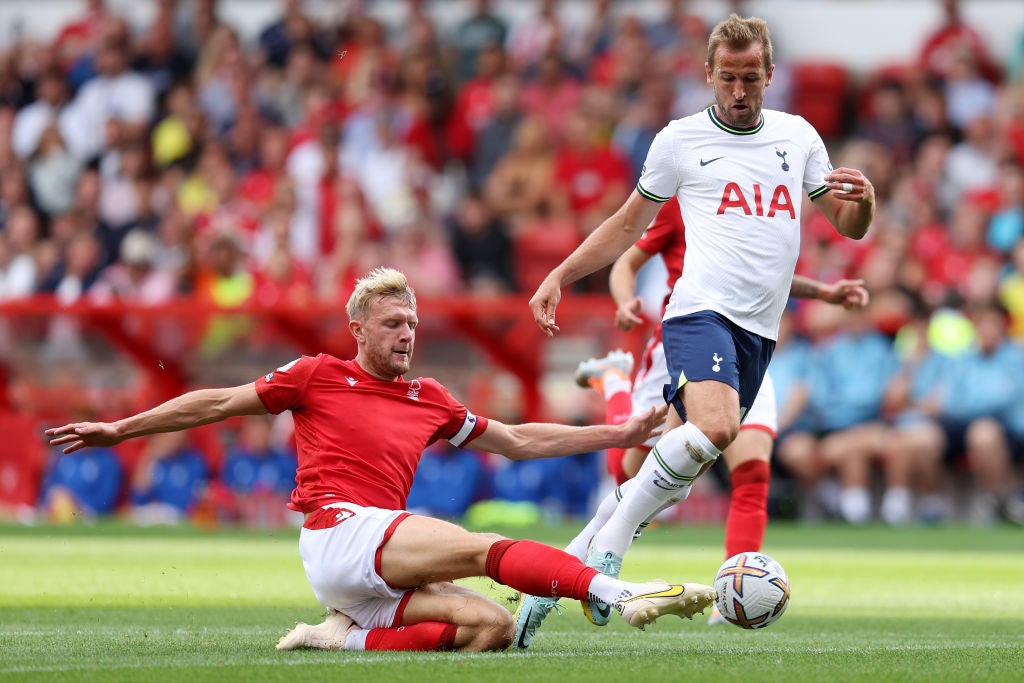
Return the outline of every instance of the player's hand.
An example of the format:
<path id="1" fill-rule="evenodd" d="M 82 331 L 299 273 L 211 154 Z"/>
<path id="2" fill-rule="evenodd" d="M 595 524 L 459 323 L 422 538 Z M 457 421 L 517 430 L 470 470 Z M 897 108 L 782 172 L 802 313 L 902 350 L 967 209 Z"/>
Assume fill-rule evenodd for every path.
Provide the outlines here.
<path id="1" fill-rule="evenodd" d="M 628 448 L 641 445 L 649 439 L 659 435 L 663 428 L 669 405 L 665 404 L 660 406 L 653 407 L 643 413 L 632 415 L 627 422 L 622 424 L 623 434 L 622 448 Z"/>
<path id="2" fill-rule="evenodd" d="M 834 195 L 841 200 L 874 203 L 874 187 L 861 171 L 844 167 L 840 167 L 835 169 L 824 178 L 828 187 L 832 190 Z"/>
<path id="3" fill-rule="evenodd" d="M 83 422 L 70 424 L 60 427 L 47 429 L 44 434 L 50 438 L 49 445 L 54 446 L 65 446 L 62 452 L 66 454 L 71 453 L 86 447 L 111 446 L 120 443 L 122 439 L 113 425 L 106 423 Z"/>
<path id="4" fill-rule="evenodd" d="M 629 331 L 644 322 L 640 314 L 643 309 L 643 299 L 637 296 L 617 308 L 614 317 L 614 324 L 620 329 L 624 331 Z"/>
<path id="5" fill-rule="evenodd" d="M 842 306 L 848 310 L 865 308 L 869 303 L 870 295 L 864 284 L 863 279 L 842 279 L 822 287 L 819 292 L 819 299 L 828 303 Z"/>
<path id="6" fill-rule="evenodd" d="M 549 275 L 541 284 L 530 300 L 529 305 L 535 321 L 544 333 L 551 337 L 560 330 L 556 323 L 555 312 L 561 297 L 560 288 L 556 279 Z"/>

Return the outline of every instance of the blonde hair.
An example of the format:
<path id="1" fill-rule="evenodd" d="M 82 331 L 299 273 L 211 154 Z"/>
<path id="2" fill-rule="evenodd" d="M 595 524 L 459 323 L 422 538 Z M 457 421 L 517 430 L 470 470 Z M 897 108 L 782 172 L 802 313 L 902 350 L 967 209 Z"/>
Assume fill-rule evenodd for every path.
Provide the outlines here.
<path id="1" fill-rule="evenodd" d="M 395 297 L 400 299 L 403 303 L 415 310 L 417 306 L 415 292 L 409 285 L 406 276 L 400 271 L 387 267 L 379 266 L 370 271 L 366 276 L 357 280 L 355 288 L 347 303 L 346 310 L 350 320 L 363 319 L 367 316 L 372 305 L 387 297 Z"/>
<path id="2" fill-rule="evenodd" d="M 763 47 L 765 66 L 766 71 L 771 68 L 773 57 L 773 50 L 767 22 L 760 18 L 754 17 L 742 18 L 733 12 L 729 18 L 716 25 L 710 35 L 708 42 L 707 62 L 714 69 L 714 57 L 718 47 L 723 44 L 731 50 L 743 50 L 749 47 L 752 43 L 759 42 Z"/>

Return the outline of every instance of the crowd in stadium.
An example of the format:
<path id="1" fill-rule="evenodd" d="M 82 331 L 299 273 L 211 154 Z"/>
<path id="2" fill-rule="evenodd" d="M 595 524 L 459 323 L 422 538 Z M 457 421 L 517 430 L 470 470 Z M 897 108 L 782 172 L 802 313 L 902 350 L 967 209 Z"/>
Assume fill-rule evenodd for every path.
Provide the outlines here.
<path id="1" fill-rule="evenodd" d="M 557 0 L 538 0 L 528 18 L 511 23 L 485 0 L 450 35 L 441 33 L 424 2 L 411 1 L 401 30 L 354 10 L 337 25 L 321 25 L 305 15 L 300 0 L 282 0 L 281 15 L 250 44 L 219 18 L 217 0 L 160 0 L 151 24 L 138 31 L 100 0 L 88 0 L 51 43 L 24 39 L 0 51 L 0 302 L 51 292 L 59 300 L 155 304 L 183 295 L 222 305 L 346 300 L 356 277 L 378 263 L 401 267 L 421 297 L 527 292 L 632 190 L 651 141 L 665 123 L 710 104 L 704 69 L 708 22 L 671 0 L 655 22 L 631 16 L 609 1 L 596 2 L 585 26 L 562 22 Z M 821 214 L 808 210 L 798 272 L 828 282 L 842 277 L 864 278 L 873 300 L 864 312 L 846 312 L 810 302 L 791 307 L 771 366 L 781 410 L 776 467 L 800 484 L 806 516 L 829 515 L 859 524 L 877 515 L 892 525 L 951 518 L 951 482 L 968 479 L 975 495 L 966 513 L 973 521 L 1024 520 L 1020 494 L 1024 439 L 1024 42 L 1009 61 L 994 59 L 983 38 L 957 15 L 956 2 L 946 2 L 947 23 L 920 46 L 915 60 L 866 73 L 838 73 L 786 61 L 786 44 L 777 44 L 777 72 L 765 106 L 799 113 L 807 97 L 815 100 L 806 113 L 829 143 L 833 164 L 862 168 L 875 187 L 880 207 L 867 239 L 841 241 Z M 223 468 L 220 478 L 242 492 L 261 476 L 268 491 L 287 486 L 288 453 L 274 453 L 260 470 Z M 173 481 L 157 456 L 131 475 L 137 503 L 151 502 L 154 481 Z M 186 510 L 195 500 L 178 490 L 162 501 Z M 885 494 L 875 512 L 870 490 L 883 471 Z M 606 292 L 606 280 L 593 276 L 579 289 Z M 836 92 L 812 78 L 821 74 L 848 87 Z M 260 444 L 267 426 L 255 424 L 246 440 Z M 106 480 L 101 463 L 86 474 Z M 59 479 L 63 458 L 45 480 Z"/>

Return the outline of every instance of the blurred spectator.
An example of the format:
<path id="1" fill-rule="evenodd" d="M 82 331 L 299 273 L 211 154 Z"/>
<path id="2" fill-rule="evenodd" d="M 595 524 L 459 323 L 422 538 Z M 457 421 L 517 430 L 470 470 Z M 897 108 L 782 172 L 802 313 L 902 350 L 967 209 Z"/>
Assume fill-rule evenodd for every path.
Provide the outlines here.
<path id="1" fill-rule="evenodd" d="M 209 39 L 202 44 L 194 74 L 194 79 L 198 105 L 218 136 L 229 128 L 239 109 L 248 97 L 248 74 L 240 42 L 236 32 L 226 25 L 220 24 L 213 28 Z"/>
<path id="2" fill-rule="evenodd" d="M 1024 167 L 1014 159 L 1000 163 L 998 173 L 998 205 L 989 222 L 987 234 L 987 244 L 998 253 L 1008 254 L 1024 234 Z"/>
<path id="3" fill-rule="evenodd" d="M 454 116 L 460 119 L 474 135 L 479 133 L 493 118 L 499 105 L 497 91 L 501 78 L 510 72 L 507 67 L 507 57 L 500 45 L 491 45 L 483 48 L 477 52 L 477 60 L 474 68 L 455 94 Z"/>
<path id="4" fill-rule="evenodd" d="M 536 76 L 526 82 L 522 88 L 521 104 L 525 113 L 542 119 L 556 142 L 560 142 L 567 112 L 573 111 L 581 100 L 583 89 L 580 83 L 568 73 L 562 58 L 556 53 L 548 53 L 541 58 L 538 64 Z"/>
<path id="5" fill-rule="evenodd" d="M 146 147 L 143 142 L 130 139 L 119 143 L 103 156 L 100 163 L 100 187 L 97 207 L 99 221 L 103 227 L 102 238 L 110 256 L 116 254 L 120 243 L 127 231 L 145 224 L 155 223 L 152 202 L 152 181 Z"/>
<path id="6" fill-rule="evenodd" d="M 195 94 L 189 83 L 177 83 L 170 88 L 165 101 L 166 116 L 154 126 L 151 136 L 152 155 L 155 165 L 162 168 L 174 163 L 194 157 L 198 147 L 203 141 L 203 130 L 205 123 L 195 99 Z"/>
<path id="7" fill-rule="evenodd" d="M 504 218 L 514 225 L 518 219 L 527 218 L 549 208 L 551 204 L 563 200 L 555 186 L 555 159 L 551 146 L 548 129 L 542 118 L 530 117 L 522 120 L 516 129 L 509 152 L 500 159 L 486 182 L 484 192 L 487 202 L 497 215 Z"/>
<path id="8" fill-rule="evenodd" d="M 955 129 L 962 130 L 978 117 L 987 116 L 994 110 L 996 90 L 992 83 L 983 77 L 973 55 L 963 49 L 956 52 L 952 67 L 945 78 L 944 90 L 948 119 Z"/>
<path id="9" fill-rule="evenodd" d="M 460 206 L 451 223 L 451 241 L 462 279 L 468 291 L 477 294 L 497 294 L 515 291 L 516 287 L 512 262 L 512 244 L 505 224 L 492 213 L 486 203 L 478 195 L 468 194 L 463 198 Z"/>
<path id="10" fill-rule="evenodd" d="M 425 165 L 437 172 L 445 171 L 451 162 L 465 163 L 469 158 L 473 142 L 473 132 L 466 117 L 467 111 L 455 106 L 454 96 L 437 53 L 431 52 L 409 54 L 404 57 L 400 74 L 402 108 L 408 119 L 403 137 L 403 141 Z"/>
<path id="11" fill-rule="evenodd" d="M 75 186 L 82 168 L 81 162 L 67 150 L 56 126 L 50 125 L 42 131 L 37 148 L 29 164 L 28 178 L 32 193 L 41 212 L 51 217 L 68 212 L 72 207 Z"/>
<path id="12" fill-rule="evenodd" d="M 158 245 L 156 237 L 141 229 L 134 229 L 127 234 L 120 244 L 118 260 L 103 270 L 88 292 L 90 299 L 100 304 L 110 304 L 116 302 L 148 306 L 165 302 L 175 294 L 177 282 L 173 272 L 158 264 Z"/>
<path id="13" fill-rule="evenodd" d="M 267 125 L 260 128 L 258 140 L 258 154 L 255 166 L 240 177 L 236 191 L 237 196 L 251 204 L 258 214 L 266 212 L 273 206 L 292 202 L 293 180 L 288 176 L 286 165 L 288 154 L 288 135 L 286 130 L 277 126 Z"/>
<path id="14" fill-rule="evenodd" d="M 337 58 L 331 61 L 334 79 L 340 91 L 340 104 L 349 111 L 370 103 L 380 90 L 384 90 L 395 83 L 399 61 L 398 53 L 387 44 L 385 28 L 378 20 L 364 13 L 353 13 L 341 30 Z"/>
<path id="15" fill-rule="evenodd" d="M 244 418 L 235 444 L 227 450 L 221 469 L 220 480 L 236 494 L 259 492 L 273 493 L 287 498 L 295 484 L 297 458 L 295 453 L 277 448 L 271 443 L 271 417 L 262 415 Z"/>
<path id="16" fill-rule="evenodd" d="M 519 72 L 529 72 L 539 60 L 553 57 L 557 59 L 561 54 L 566 35 L 565 27 L 558 15 L 558 0 L 539 0 L 533 13 L 517 22 L 511 28 L 508 38 L 508 50 Z"/>
<path id="17" fill-rule="evenodd" d="M 143 525 L 162 524 L 175 524 L 183 520 L 199 500 L 209 482 L 209 468 L 201 453 L 188 443 L 188 435 L 180 432 L 172 432 L 153 435 L 149 439 L 140 461 L 132 474 L 130 500 L 132 507 L 132 517 L 135 522 Z"/>
<path id="18" fill-rule="evenodd" d="M 89 520 L 112 513 L 120 501 L 124 476 L 120 462 L 112 449 L 98 448 L 85 452 L 66 455 L 55 449 L 50 452 L 49 462 L 41 484 L 39 506 L 51 522 L 64 523 L 73 521 L 77 518 Z"/>
<path id="19" fill-rule="evenodd" d="M 403 142 L 396 129 L 398 123 L 396 110 L 385 108 L 375 113 L 373 131 L 373 148 L 361 158 L 346 158 L 345 167 L 360 170 L 355 176 L 370 208 L 380 221 L 386 232 L 392 235 L 418 217 L 420 207 L 419 198 L 432 181 L 431 172 L 417 153 Z"/>
<path id="20" fill-rule="evenodd" d="M 454 40 L 457 49 L 456 62 L 456 73 L 460 82 L 469 80 L 475 73 L 479 73 L 479 56 L 482 52 L 496 49 L 503 50 L 507 38 L 508 28 L 505 22 L 492 11 L 490 0 L 473 0 L 473 12 L 456 28 Z"/>
<path id="21" fill-rule="evenodd" d="M 493 111 L 491 117 L 476 131 L 475 148 L 469 171 L 469 184 L 471 191 L 482 191 L 489 176 L 499 162 L 510 150 L 515 132 L 521 121 L 523 116 L 519 103 L 520 86 L 518 77 L 509 72 L 494 80 L 491 89 L 491 95 L 493 99 Z"/>
<path id="22" fill-rule="evenodd" d="M 431 221 L 421 220 L 409 223 L 402 227 L 391 242 L 391 260 L 396 263 L 401 263 L 410 283 L 418 293 L 428 296 L 444 297 L 458 293 L 463 289 L 458 266 L 442 226 Z"/>
<path id="23" fill-rule="evenodd" d="M 933 350 L 915 370 L 906 411 L 899 421 L 898 440 L 892 445 L 910 459 L 922 499 L 922 510 L 931 521 L 939 521 L 951 514 L 943 492 L 945 466 L 950 467 L 963 455 L 981 494 L 980 506 L 970 512 L 973 522 L 988 523 L 997 514 L 1009 521 L 1024 524 L 1024 507 L 1017 497 L 1019 482 L 1011 468 L 1010 444 L 1007 432 L 1009 422 L 1021 399 L 1020 377 L 1024 376 L 1024 351 L 1007 339 L 1005 310 L 991 304 L 976 306 L 970 313 L 977 337 L 976 345 L 965 353 L 948 357 Z"/>
<path id="24" fill-rule="evenodd" d="M 67 100 L 67 87 L 62 77 L 58 73 L 47 72 L 38 79 L 35 92 L 36 98 L 20 109 L 15 117 L 11 134 L 11 146 L 20 159 L 27 159 L 35 154 L 44 131 L 56 122 L 58 113 Z"/>
<path id="25" fill-rule="evenodd" d="M 52 293 L 61 304 L 70 305 L 79 299 L 95 282 L 101 265 L 102 246 L 93 232 L 84 231 L 73 235 L 60 255 L 56 263 L 38 285 L 37 291 Z"/>
<path id="26" fill-rule="evenodd" d="M 961 16 L 959 0 L 942 0 L 943 17 L 942 24 L 927 36 L 920 50 L 919 63 L 931 77 L 942 79 L 947 79 L 955 68 L 955 64 L 960 55 L 966 54 L 975 62 L 985 78 L 993 82 L 999 79 L 999 70 L 989 54 L 985 39 L 973 28 L 966 23 Z"/>
<path id="27" fill-rule="evenodd" d="M 233 307 L 243 303 L 249 299 L 253 291 L 253 276 L 245 267 L 245 255 L 240 235 L 231 225 L 218 226 L 209 237 L 194 291 L 199 300 L 220 307 Z"/>
<path id="28" fill-rule="evenodd" d="M 133 68 L 146 76 L 157 95 L 161 96 L 167 93 L 173 84 L 183 82 L 189 78 L 193 62 L 178 45 L 181 43 L 176 15 L 178 0 L 156 0 L 156 14 L 151 23 L 140 36 L 136 49 L 136 57 Z"/>
<path id="29" fill-rule="evenodd" d="M 76 87 L 82 84 L 87 77 L 91 75 L 91 59 L 95 54 L 103 33 L 104 28 L 111 16 L 108 12 L 105 0 L 84 0 L 84 11 L 79 17 L 61 27 L 53 43 L 52 47 L 61 69 L 70 76 L 72 85 Z"/>
<path id="30" fill-rule="evenodd" d="M 860 311 L 843 311 L 838 314 L 839 329 L 816 347 L 810 354 L 808 371 L 807 430 L 795 430 L 779 440 L 777 450 L 779 461 L 799 482 L 806 498 L 813 496 L 828 471 L 836 470 L 839 486 L 838 499 L 831 502 L 837 505 L 836 511 L 845 521 L 858 524 L 866 522 L 871 516 L 869 477 L 872 463 L 883 461 L 887 478 L 886 498 L 881 506 L 889 523 L 903 523 L 909 519 L 909 494 L 907 489 L 906 468 L 901 466 L 899 453 L 886 453 L 890 432 L 881 415 L 884 390 L 898 368 L 890 341 L 875 331 L 871 323 L 870 308 Z"/>
<path id="31" fill-rule="evenodd" d="M 3 243 L 0 251 L 0 300 L 24 298 L 32 294 L 35 290 L 38 268 L 36 260 L 37 242 L 40 231 L 37 215 L 28 206 L 20 205 L 12 208 L 8 214 L 4 231 L 1 235 Z"/>
<path id="32" fill-rule="evenodd" d="M 329 53 L 323 37 L 308 17 L 303 13 L 302 0 L 282 0 L 281 16 L 261 31 L 258 40 L 267 64 L 276 68 L 282 68 L 288 63 L 292 50 L 298 45 L 304 45 L 312 49 L 318 58 L 326 57 Z"/>
<path id="33" fill-rule="evenodd" d="M 73 100 L 59 112 L 58 119 L 61 134 L 68 147 L 79 159 L 90 160 L 101 154 L 107 147 L 106 131 L 108 122 L 112 120 L 122 123 L 125 139 L 142 140 L 155 114 L 155 94 L 149 81 L 142 75 L 127 68 L 128 60 L 127 45 L 107 40 L 99 48 L 96 58 L 97 75 L 83 85 Z"/>
<path id="34" fill-rule="evenodd" d="M 314 299 L 314 288 L 312 278 L 308 270 L 295 259 L 289 245 L 290 215 L 285 208 L 274 208 L 268 212 L 257 235 L 253 250 L 254 281 L 252 299 L 262 305 L 270 306 L 283 304 L 299 307 L 309 304 Z"/>
<path id="35" fill-rule="evenodd" d="M 580 31 L 568 37 L 565 47 L 565 57 L 585 73 L 589 72 L 596 61 L 607 54 L 611 49 L 617 33 L 616 18 L 613 14 L 613 0 L 595 0 L 592 4 L 588 19 Z M 643 27 L 637 18 L 627 17 L 623 21 L 628 21 L 642 31 Z M 619 56 L 626 57 L 626 52 L 619 52 Z M 644 56 L 641 51 L 640 58 Z"/>
<path id="36" fill-rule="evenodd" d="M 584 112 L 578 109 L 565 116 L 565 142 L 554 158 L 554 180 L 567 191 L 569 205 L 587 231 L 595 228 L 607 217 L 612 214 L 630 190 L 632 175 L 626 160 L 600 136 L 590 117 Z"/>
<path id="37" fill-rule="evenodd" d="M 916 140 L 916 136 L 903 87 L 898 81 L 884 81 L 871 91 L 868 103 L 866 115 L 860 117 L 853 136 L 877 142 L 883 145 L 891 151 L 897 164 L 905 166 L 911 163 Z"/>

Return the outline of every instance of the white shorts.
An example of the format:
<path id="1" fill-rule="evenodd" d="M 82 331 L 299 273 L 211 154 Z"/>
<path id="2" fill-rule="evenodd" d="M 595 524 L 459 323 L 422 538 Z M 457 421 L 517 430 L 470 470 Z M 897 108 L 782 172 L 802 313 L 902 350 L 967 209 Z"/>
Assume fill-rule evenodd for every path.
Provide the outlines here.
<path id="1" fill-rule="evenodd" d="M 402 611 L 414 589 L 391 587 L 380 575 L 378 549 L 382 547 L 401 520 L 408 516 L 406 512 L 336 502 L 325 506 L 308 517 L 300 533 L 299 548 L 306 575 L 318 601 L 325 606 L 343 612 L 362 629 L 396 627 L 400 625 Z M 332 524 L 329 528 L 307 528 Z"/>
<path id="2" fill-rule="evenodd" d="M 651 408 L 665 405 L 663 389 L 670 380 L 663 345 L 660 340 L 651 337 L 646 345 L 634 379 L 631 397 L 633 414 L 642 413 Z M 741 429 L 761 429 L 770 433 L 775 439 L 778 426 L 777 404 L 773 384 L 769 373 L 766 373 L 754 402 L 742 421 Z M 660 437 L 654 437 L 645 442 L 644 446 L 653 447 Z"/>

